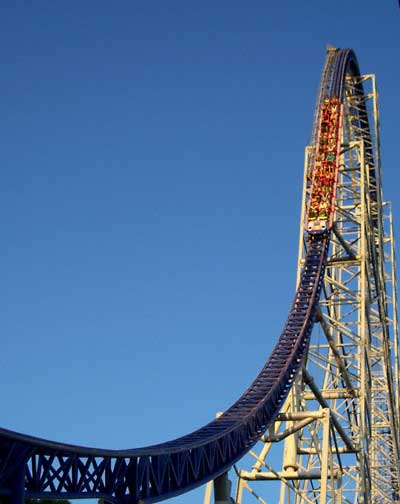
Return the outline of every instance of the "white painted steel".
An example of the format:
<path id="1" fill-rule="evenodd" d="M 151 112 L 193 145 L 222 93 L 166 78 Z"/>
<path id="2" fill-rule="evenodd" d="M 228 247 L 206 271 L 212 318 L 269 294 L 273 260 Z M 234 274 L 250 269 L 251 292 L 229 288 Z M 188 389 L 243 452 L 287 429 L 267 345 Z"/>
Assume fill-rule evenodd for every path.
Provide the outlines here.
<path id="1" fill-rule="evenodd" d="M 332 503 L 392 503 L 397 501 L 400 478 L 399 463 L 399 353 L 394 236 L 390 204 L 383 201 L 379 146 L 379 118 L 376 83 L 374 75 L 365 75 L 358 79 L 347 78 L 341 161 L 338 184 L 335 220 L 318 321 L 314 330 L 307 362 L 307 373 L 312 379 L 312 386 L 303 378 L 298 380 L 273 428 L 264 437 L 258 453 L 252 452 L 255 462 L 250 470 L 240 470 L 237 484 L 236 501 L 240 504 L 254 501 L 269 502 L 270 486 L 274 480 L 280 482 L 279 504 Z M 305 152 L 303 192 L 300 223 L 298 270 L 297 280 L 303 263 L 306 247 L 303 229 L 306 204 L 309 194 L 309 162 L 315 152 L 315 145 L 309 145 Z M 360 138 L 360 129 L 353 124 L 352 117 L 360 108 L 360 98 L 353 95 L 354 87 L 362 82 L 365 89 L 365 102 L 371 122 L 372 146 Z M 365 152 L 371 148 L 375 162 L 376 182 L 372 179 L 370 169 L 371 158 Z M 377 201 L 370 195 L 375 188 Z"/>

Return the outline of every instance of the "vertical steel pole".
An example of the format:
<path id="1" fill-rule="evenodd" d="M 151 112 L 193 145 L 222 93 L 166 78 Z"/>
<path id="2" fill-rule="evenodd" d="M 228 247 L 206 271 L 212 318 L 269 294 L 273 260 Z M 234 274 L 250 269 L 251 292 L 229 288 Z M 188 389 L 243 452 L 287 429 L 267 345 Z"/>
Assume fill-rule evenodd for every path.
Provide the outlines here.
<path id="1" fill-rule="evenodd" d="M 231 483 L 228 477 L 228 473 L 226 472 L 214 480 L 214 500 L 215 504 L 231 504 L 231 499 L 230 495 L 231 491 Z"/>

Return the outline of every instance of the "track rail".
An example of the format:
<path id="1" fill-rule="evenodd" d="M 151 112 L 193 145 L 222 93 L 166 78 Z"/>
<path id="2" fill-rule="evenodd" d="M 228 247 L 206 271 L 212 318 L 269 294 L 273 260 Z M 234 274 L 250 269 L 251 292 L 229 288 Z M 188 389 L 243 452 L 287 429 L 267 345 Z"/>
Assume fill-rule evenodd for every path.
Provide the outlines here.
<path id="1" fill-rule="evenodd" d="M 39 498 L 51 496 L 55 498 L 100 498 L 119 504 L 134 504 L 140 501 L 156 502 L 185 492 L 215 478 L 227 470 L 257 442 L 278 413 L 305 359 L 321 291 L 329 242 L 329 233 L 310 238 L 300 281 L 284 327 L 273 351 L 260 373 L 238 401 L 217 419 L 192 433 L 171 441 L 142 448 L 123 450 L 105 450 L 59 443 L 0 429 L 0 495 L 8 496 L 13 502 L 22 502 L 24 496 Z M 324 71 L 315 122 L 319 121 L 319 106 L 324 95 L 342 99 L 346 74 L 359 75 L 358 65 L 353 51 L 344 49 L 330 51 Z"/>

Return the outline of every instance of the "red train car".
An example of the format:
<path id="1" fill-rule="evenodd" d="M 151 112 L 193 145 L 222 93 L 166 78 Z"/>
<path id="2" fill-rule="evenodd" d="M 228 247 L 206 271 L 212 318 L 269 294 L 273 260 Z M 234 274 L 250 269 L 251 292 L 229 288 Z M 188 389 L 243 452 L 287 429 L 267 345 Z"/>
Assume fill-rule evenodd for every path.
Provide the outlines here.
<path id="1" fill-rule="evenodd" d="M 321 108 L 320 121 L 317 140 L 317 147 L 312 177 L 312 181 L 305 222 L 305 229 L 310 233 L 318 233 L 325 232 L 332 228 L 335 204 L 335 198 L 337 182 L 340 150 L 343 107 L 338 98 L 332 98 L 326 97 Z"/>

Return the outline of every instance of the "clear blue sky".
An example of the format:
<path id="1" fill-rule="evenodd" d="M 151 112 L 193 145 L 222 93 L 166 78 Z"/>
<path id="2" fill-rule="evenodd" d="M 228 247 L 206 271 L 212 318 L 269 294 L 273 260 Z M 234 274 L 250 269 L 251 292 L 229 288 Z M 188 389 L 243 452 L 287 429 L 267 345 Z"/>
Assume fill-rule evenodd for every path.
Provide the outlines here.
<path id="1" fill-rule="evenodd" d="M 235 400 L 257 374 L 279 334 L 294 290 L 304 149 L 310 135 L 314 104 L 327 44 L 355 48 L 363 73 L 376 73 L 379 85 L 385 198 L 394 202 L 395 217 L 400 230 L 398 152 L 400 12 L 397 1 L 236 1 L 70 1 L 39 0 L 3 2 L 0 8 L 1 116 L 0 254 L 2 350 L 0 356 L 2 391 L 1 426 L 59 441 L 110 448 L 136 447 L 180 436 L 204 424 Z M 199 502 L 202 492 L 181 499 L 187 503 Z"/>

